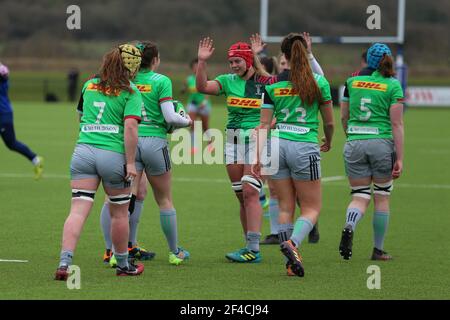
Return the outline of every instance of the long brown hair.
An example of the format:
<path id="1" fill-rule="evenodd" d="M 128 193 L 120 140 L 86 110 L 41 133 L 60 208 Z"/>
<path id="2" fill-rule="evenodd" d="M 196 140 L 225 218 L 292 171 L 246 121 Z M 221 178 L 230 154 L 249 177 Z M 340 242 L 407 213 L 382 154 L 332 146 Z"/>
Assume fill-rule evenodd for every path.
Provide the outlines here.
<path id="1" fill-rule="evenodd" d="M 323 103 L 322 94 L 317 84 L 311 69 L 307 55 L 307 51 L 306 49 L 307 45 L 305 40 L 302 35 L 295 33 L 291 33 L 283 39 L 281 46 L 281 50 L 290 64 L 291 69 L 290 72 L 290 80 L 293 84 L 293 88 L 299 95 L 302 101 L 307 105 L 312 105 L 315 101 L 319 101 L 319 105 Z"/>
<path id="2" fill-rule="evenodd" d="M 253 66 L 255 70 L 255 74 L 260 76 L 269 77 L 271 76 L 266 70 L 263 66 L 259 58 L 255 53 L 254 56 Z"/>
<path id="3" fill-rule="evenodd" d="M 159 55 L 159 51 L 157 46 L 155 43 L 148 41 L 144 41 L 139 43 L 135 46 L 141 51 L 142 59 L 140 67 L 143 68 L 147 69 L 151 67 L 153 62 L 154 58 L 157 58 Z"/>
<path id="4" fill-rule="evenodd" d="M 378 69 L 379 71 L 382 76 L 387 78 L 392 77 L 394 77 L 396 73 L 394 67 L 394 62 L 391 56 L 386 54 L 385 54 L 381 60 Z"/>
<path id="5" fill-rule="evenodd" d="M 121 91 L 133 92 L 130 85 L 130 72 L 125 66 L 122 58 L 121 53 L 119 48 L 115 48 L 110 51 L 104 55 L 102 65 L 99 72 L 100 79 L 100 83 L 98 85 L 98 90 L 106 95 L 119 95 Z"/>

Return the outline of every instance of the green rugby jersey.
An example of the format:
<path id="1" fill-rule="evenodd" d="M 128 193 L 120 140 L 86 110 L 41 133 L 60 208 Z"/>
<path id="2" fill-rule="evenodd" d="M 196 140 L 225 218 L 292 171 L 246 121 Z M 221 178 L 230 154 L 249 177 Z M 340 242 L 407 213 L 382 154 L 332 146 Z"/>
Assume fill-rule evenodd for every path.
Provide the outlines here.
<path id="1" fill-rule="evenodd" d="M 399 103 L 403 101 L 403 92 L 400 82 L 394 78 L 384 78 L 378 71 L 374 71 L 371 75 L 355 76 L 348 79 L 346 85 L 348 92 L 348 98 L 344 97 L 343 101 L 349 101 L 349 117 L 347 133 L 348 135 L 347 141 L 378 138 L 379 139 L 393 139 L 390 118 L 390 107 L 394 104 Z"/>
<path id="2" fill-rule="evenodd" d="M 125 152 L 124 143 L 124 121 L 128 118 L 134 118 L 140 121 L 142 101 L 141 95 L 135 85 L 131 83 L 132 92 L 122 91 L 117 95 L 105 95 L 98 90 L 99 78 L 94 78 L 87 81 L 84 85 L 82 91 L 82 95 L 77 109 L 81 113 L 81 117 L 79 137 L 77 141 L 78 144 L 88 144 L 103 149 L 123 153 Z"/>
<path id="3" fill-rule="evenodd" d="M 159 74 L 147 69 L 141 69 L 137 74 L 133 82 L 135 83 L 141 94 L 144 103 L 142 109 L 141 122 L 139 126 L 139 137 L 147 137 L 151 136 L 156 137 L 167 138 L 167 124 L 164 118 L 160 105 L 160 103 L 173 100 L 172 95 L 172 82 L 166 75 Z"/>
<path id="4" fill-rule="evenodd" d="M 318 131 L 319 121 L 318 117 L 319 107 L 319 101 L 316 101 L 310 106 L 304 104 L 301 100 L 298 94 L 293 88 L 292 83 L 288 80 L 290 71 L 288 69 L 278 76 L 278 82 L 265 87 L 266 92 L 264 96 L 264 103 L 262 108 L 266 108 L 273 109 L 276 120 L 276 129 L 272 134 L 280 138 L 294 141 L 318 143 Z M 331 102 L 330 86 L 326 78 L 318 74 L 314 74 L 315 79 L 322 94 L 323 104 Z"/>
<path id="5" fill-rule="evenodd" d="M 191 103 L 197 105 L 201 105 L 204 100 L 207 99 L 207 95 L 198 92 L 196 88 L 196 77 L 195 75 L 191 75 L 187 77 L 186 82 L 189 94 L 188 101 L 188 103 Z"/>
<path id="6" fill-rule="evenodd" d="M 255 75 L 248 80 L 244 80 L 236 74 L 225 74 L 217 77 L 215 80 L 219 85 L 220 89 L 220 94 L 227 96 L 228 121 L 226 127 L 228 129 L 242 129 L 246 130 L 256 128 L 260 123 L 260 117 L 261 99 L 265 85 L 276 81 L 276 77 L 267 77 Z"/>

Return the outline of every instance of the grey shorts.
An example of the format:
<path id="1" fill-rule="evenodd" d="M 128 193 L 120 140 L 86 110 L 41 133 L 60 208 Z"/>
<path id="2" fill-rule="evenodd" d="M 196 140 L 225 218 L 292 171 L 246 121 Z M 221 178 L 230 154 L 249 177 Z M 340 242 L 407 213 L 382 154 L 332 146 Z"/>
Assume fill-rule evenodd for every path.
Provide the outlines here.
<path id="1" fill-rule="evenodd" d="M 250 164 L 256 156 L 256 143 L 252 142 L 240 143 L 235 143 L 237 144 L 226 142 L 224 155 L 225 157 L 225 165 L 232 164 Z"/>
<path id="2" fill-rule="evenodd" d="M 124 154 L 112 151 L 102 149 L 86 144 L 77 144 L 73 153 L 70 167 L 71 179 L 76 180 L 91 178 L 101 178 L 105 186 L 115 189 L 122 189 L 128 187 L 124 179 L 125 178 L 126 162 Z"/>
<path id="3" fill-rule="evenodd" d="M 188 113 L 196 113 L 203 116 L 207 116 L 210 114 L 211 110 L 211 105 L 209 101 L 207 101 L 199 105 L 192 103 L 192 102 L 187 105 L 187 109 Z"/>
<path id="4" fill-rule="evenodd" d="M 167 139 L 156 137 L 139 137 L 138 142 L 136 157 L 136 167 L 137 171 L 142 171 L 145 169 L 147 176 L 156 176 L 161 175 L 171 170 L 171 164 L 168 147 L 168 143 Z"/>
<path id="5" fill-rule="evenodd" d="M 321 176 L 320 155 L 320 149 L 318 144 L 314 143 L 298 142 L 284 139 L 280 139 L 273 137 L 272 139 L 279 139 L 279 162 L 278 163 L 279 167 L 278 172 L 270 177 L 272 179 L 284 179 L 291 178 L 295 180 L 310 181 L 318 180 Z M 272 155 L 275 153 L 272 150 Z"/>
<path id="6" fill-rule="evenodd" d="M 388 178 L 392 176 L 393 165 L 395 161 L 394 141 L 390 139 L 368 139 L 364 140 L 355 140 L 346 142 L 344 149 L 345 170 L 348 177 L 353 178 L 363 178 L 367 177 L 382 178 Z"/>

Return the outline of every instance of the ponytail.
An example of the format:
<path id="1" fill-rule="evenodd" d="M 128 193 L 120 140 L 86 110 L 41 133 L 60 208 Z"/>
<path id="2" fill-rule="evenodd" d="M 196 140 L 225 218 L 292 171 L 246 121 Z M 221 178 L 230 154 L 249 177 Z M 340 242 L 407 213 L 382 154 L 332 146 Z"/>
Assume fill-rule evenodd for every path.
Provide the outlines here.
<path id="1" fill-rule="evenodd" d="M 387 78 L 394 77 L 396 73 L 394 67 L 394 62 L 392 58 L 392 56 L 385 54 L 381 60 L 378 69 L 379 71 L 382 76 Z"/>
<path id="2" fill-rule="evenodd" d="M 307 55 L 306 46 L 306 42 L 302 36 L 298 34 L 290 34 L 282 41 L 281 49 L 289 63 L 291 68 L 290 73 L 290 81 L 292 82 L 294 91 L 298 93 L 303 103 L 307 105 L 311 105 L 317 100 L 321 105 L 323 102 L 322 95 L 312 72 Z"/>
<path id="3" fill-rule="evenodd" d="M 132 92 L 130 85 L 130 71 L 125 67 L 123 59 L 119 48 L 115 48 L 111 50 L 111 51 L 104 55 L 103 62 L 99 72 L 100 80 L 98 87 L 99 91 L 106 95 L 119 95 L 121 90 L 125 91 Z"/>

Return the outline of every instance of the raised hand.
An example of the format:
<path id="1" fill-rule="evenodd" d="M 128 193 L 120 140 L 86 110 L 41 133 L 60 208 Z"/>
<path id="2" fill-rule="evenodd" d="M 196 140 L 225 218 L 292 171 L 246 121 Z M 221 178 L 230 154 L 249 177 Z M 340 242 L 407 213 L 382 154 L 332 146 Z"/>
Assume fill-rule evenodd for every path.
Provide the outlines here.
<path id="1" fill-rule="evenodd" d="M 254 53 L 258 54 L 264 50 L 264 48 L 268 45 L 265 43 L 263 43 L 262 39 L 260 35 L 261 34 L 256 33 L 251 35 L 250 38 L 251 47 L 254 52 Z"/>
<path id="2" fill-rule="evenodd" d="M 205 61 L 209 59 L 212 55 L 215 49 L 213 46 L 213 40 L 208 37 L 207 37 L 200 40 L 198 50 L 198 60 L 201 61 Z"/>
<path id="3" fill-rule="evenodd" d="M 307 48 L 306 48 L 308 53 L 312 53 L 312 41 L 309 33 L 307 32 L 303 32 L 302 35 L 304 38 L 307 44 Z"/>

